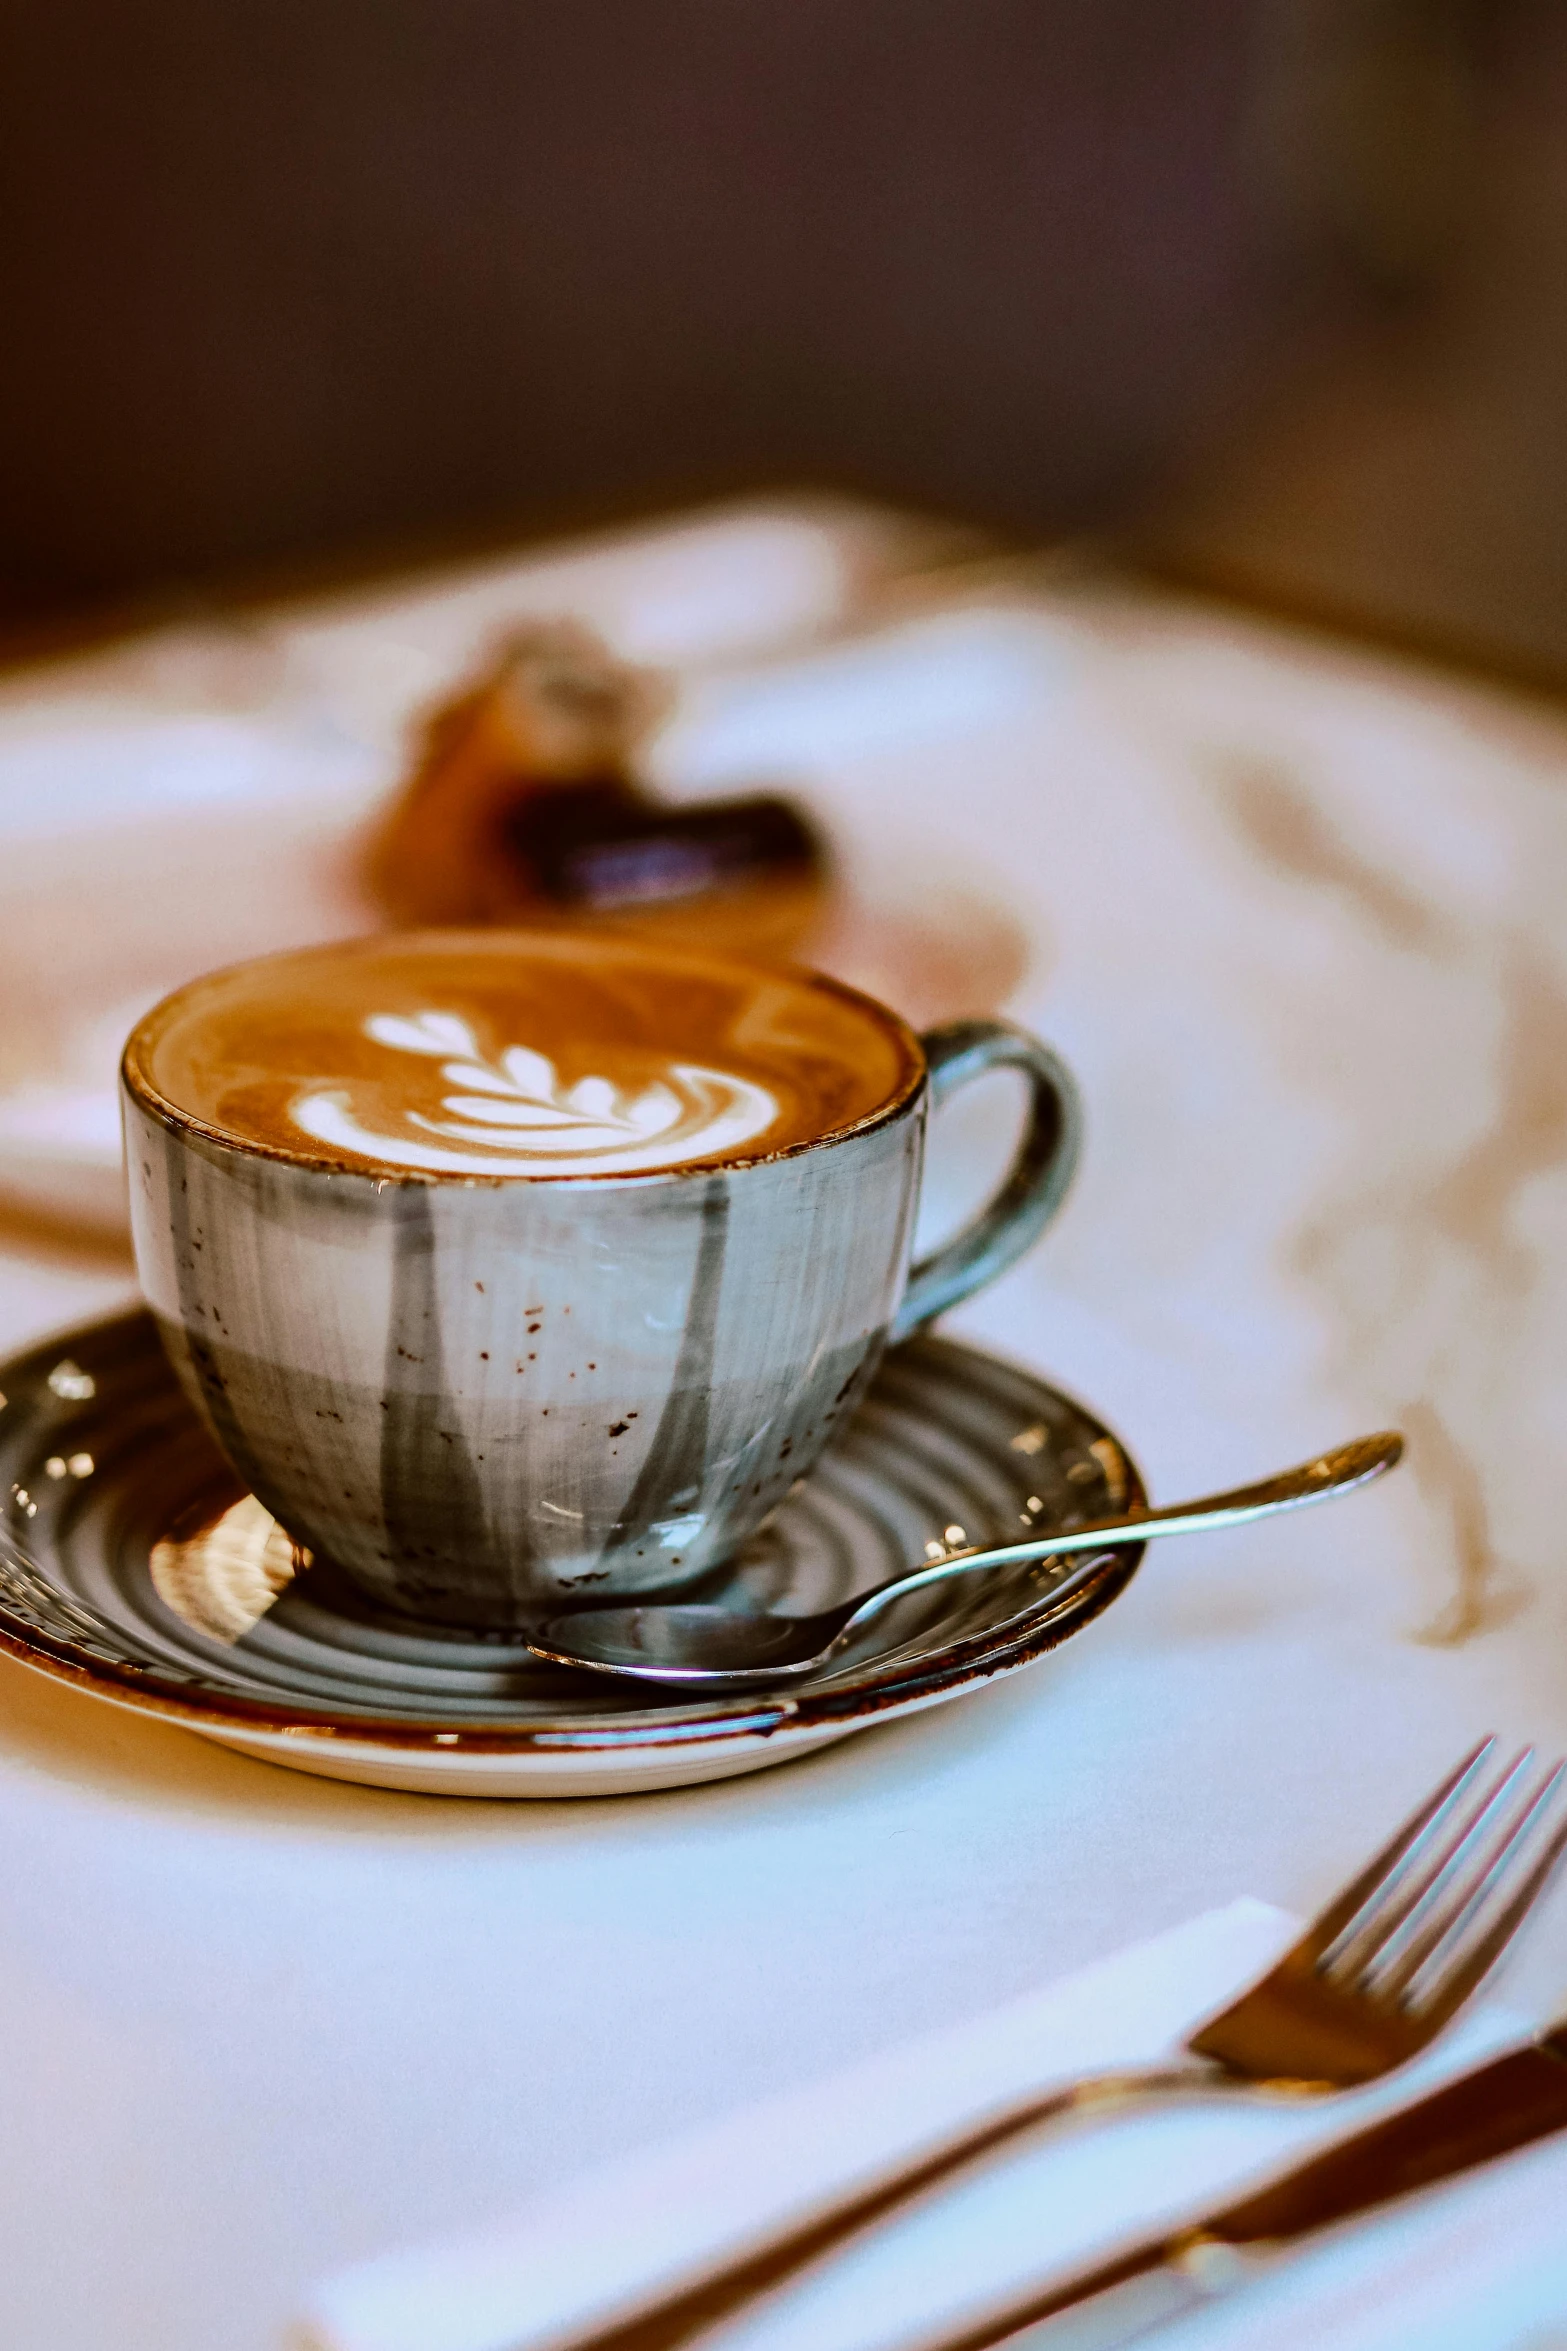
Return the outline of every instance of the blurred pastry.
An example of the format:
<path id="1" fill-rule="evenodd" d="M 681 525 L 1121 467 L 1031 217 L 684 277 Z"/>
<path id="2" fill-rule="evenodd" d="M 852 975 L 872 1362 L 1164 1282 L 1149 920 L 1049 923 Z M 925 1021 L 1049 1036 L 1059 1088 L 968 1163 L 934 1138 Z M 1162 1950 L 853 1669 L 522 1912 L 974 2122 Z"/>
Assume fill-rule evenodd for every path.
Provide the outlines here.
<path id="1" fill-rule="evenodd" d="M 367 872 L 373 891 L 397 923 L 419 925 L 597 919 L 775 955 L 797 952 L 824 911 L 829 867 L 822 842 L 788 799 L 764 794 L 675 806 L 660 801 L 635 779 L 637 749 L 669 708 L 670 688 L 657 674 L 618 663 L 597 637 L 572 621 L 533 625 L 509 635 L 483 673 L 426 719 L 413 772 L 371 845 Z"/>

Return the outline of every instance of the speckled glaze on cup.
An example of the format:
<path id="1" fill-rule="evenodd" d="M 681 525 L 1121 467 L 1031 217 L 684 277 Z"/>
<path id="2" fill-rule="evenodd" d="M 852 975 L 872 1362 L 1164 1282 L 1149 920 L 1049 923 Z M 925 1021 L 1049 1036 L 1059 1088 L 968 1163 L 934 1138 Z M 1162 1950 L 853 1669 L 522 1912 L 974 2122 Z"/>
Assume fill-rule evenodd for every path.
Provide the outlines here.
<path id="1" fill-rule="evenodd" d="M 732 1553 L 811 1466 L 874 1372 L 884 1346 L 1011 1263 L 1053 1212 L 1075 1160 L 1077 1121 L 1071 1080 L 1043 1045 L 1002 1023 L 968 1022 L 917 1040 L 889 1010 L 854 997 L 900 1041 L 905 1076 L 874 1117 L 776 1154 L 623 1176 L 386 1174 L 269 1150 L 220 1132 L 159 1095 L 144 1066 L 156 1010 L 127 1047 L 123 1087 L 132 1228 L 141 1279 L 178 1377 L 241 1476 L 302 1547 L 333 1561 L 372 1602 L 439 1625 L 510 1628 L 560 1603 L 687 1584 Z M 999 1064 L 1018 1067 L 1031 1089 L 1031 1115 L 1007 1182 L 975 1224 L 911 1274 L 909 1260 L 928 1110 L 955 1086 Z"/>

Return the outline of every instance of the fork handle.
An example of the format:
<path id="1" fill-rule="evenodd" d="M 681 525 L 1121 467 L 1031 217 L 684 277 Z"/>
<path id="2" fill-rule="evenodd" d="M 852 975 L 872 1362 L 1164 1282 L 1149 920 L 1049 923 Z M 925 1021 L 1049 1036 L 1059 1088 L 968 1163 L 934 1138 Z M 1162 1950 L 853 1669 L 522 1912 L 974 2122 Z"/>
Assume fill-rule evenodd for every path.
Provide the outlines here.
<path id="1" fill-rule="evenodd" d="M 1195 2058 L 1179 2065 L 1131 2068 L 1087 2076 L 1026 2099 L 922 2150 L 912 2149 L 895 2166 L 825 2207 L 816 2204 L 803 2222 L 796 2214 L 780 2214 L 772 2225 L 755 2223 L 734 2258 L 697 2280 L 673 2279 L 666 2294 L 638 2303 L 637 2336 L 645 2326 L 657 2351 L 675 2351 L 816 2259 L 824 2257 L 919 2193 L 1018 2135 L 1063 2116 L 1147 2097 L 1238 2092 L 1268 2096 L 1269 2085 L 1248 2083 L 1217 2065 Z"/>
<path id="2" fill-rule="evenodd" d="M 855 2096 L 825 2112 L 821 2084 L 788 2093 L 616 2164 L 616 2229 L 605 2238 L 602 2183 L 587 2183 L 581 2197 L 563 2190 L 503 2232 L 382 2259 L 319 2288 L 305 2317 L 300 2351 L 345 2351 L 349 2343 L 446 2351 L 492 2351 L 500 2338 L 578 2342 L 672 2351 L 802 2264 L 987 2149 L 1053 2117 L 1115 2098 L 1205 2093 L 1233 2078 L 1175 2045 L 1143 2040 L 1149 2054 L 1092 2074 L 1068 2072 L 1056 2025 L 1035 2041 L 1026 2004 L 1022 2017 L 1000 2032 L 960 2027 L 939 2037 L 917 2069 L 895 2050 L 853 2069 Z M 1222 1912 L 1224 1972 L 1239 1983 L 1276 1958 L 1290 1920 L 1265 1905 L 1247 1905 L 1239 1917 Z M 1213 1931 L 1197 1937 L 1192 1956 L 1214 1944 Z M 1219 1971 L 1216 1945 L 1205 1962 L 1211 1980 Z M 1116 2003 L 1118 1978 L 1096 1995 Z"/>

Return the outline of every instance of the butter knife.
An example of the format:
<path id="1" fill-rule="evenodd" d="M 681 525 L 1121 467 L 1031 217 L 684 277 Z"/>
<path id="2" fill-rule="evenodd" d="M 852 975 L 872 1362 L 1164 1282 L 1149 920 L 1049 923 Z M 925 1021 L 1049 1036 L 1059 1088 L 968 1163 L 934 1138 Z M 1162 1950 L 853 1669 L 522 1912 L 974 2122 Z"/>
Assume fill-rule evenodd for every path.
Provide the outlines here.
<path id="1" fill-rule="evenodd" d="M 1306 2160 L 1260 2189 L 1184 2227 L 1119 2255 L 1063 2288 L 1007 2315 L 1002 2333 L 994 2322 L 947 2345 L 944 2351 L 1112 2351 L 1256 2276 L 1262 2256 L 1340 2220 L 1361 2214 L 1567 2128 L 1567 2022 L 1560 2022 L 1527 2047 L 1516 2049 L 1438 2088 L 1411 2106 Z"/>

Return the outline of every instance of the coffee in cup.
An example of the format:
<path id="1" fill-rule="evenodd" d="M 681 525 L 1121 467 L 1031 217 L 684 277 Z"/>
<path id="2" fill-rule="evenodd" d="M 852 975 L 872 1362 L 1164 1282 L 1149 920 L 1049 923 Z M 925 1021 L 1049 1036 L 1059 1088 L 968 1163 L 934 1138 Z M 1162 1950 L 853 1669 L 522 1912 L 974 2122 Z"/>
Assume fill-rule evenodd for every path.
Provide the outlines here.
<path id="1" fill-rule="evenodd" d="M 206 976 L 163 1001 L 132 1034 L 123 1068 L 133 1234 L 143 1282 L 179 1378 L 240 1474 L 300 1545 L 382 1605 L 451 1625 L 513 1628 L 573 1597 L 620 1596 L 688 1584 L 733 1551 L 812 1464 L 865 1388 L 885 1343 L 1008 1264 L 1048 1216 L 1069 1174 L 1077 1132 L 1071 1083 L 1045 1047 L 1000 1023 L 964 1023 L 920 1041 L 887 1007 L 820 976 L 619 936 L 548 929 L 533 933 L 408 933 L 283 955 Z M 909 1273 L 926 1116 L 934 1097 L 998 1062 L 1018 1066 L 1031 1085 L 1032 1113 L 1009 1181 L 975 1226 Z"/>

